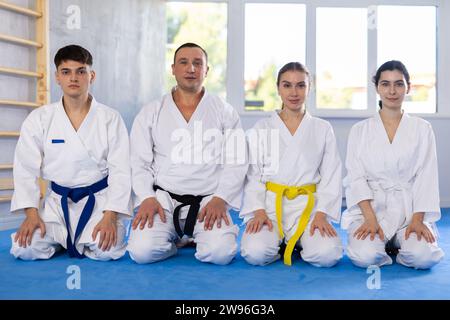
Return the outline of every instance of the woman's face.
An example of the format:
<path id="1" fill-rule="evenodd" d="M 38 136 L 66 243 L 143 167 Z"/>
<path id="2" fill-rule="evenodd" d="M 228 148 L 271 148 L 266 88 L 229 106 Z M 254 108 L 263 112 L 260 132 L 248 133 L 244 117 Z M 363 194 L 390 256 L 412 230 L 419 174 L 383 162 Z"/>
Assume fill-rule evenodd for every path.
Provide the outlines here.
<path id="1" fill-rule="evenodd" d="M 299 71 L 287 71 L 281 75 L 279 84 L 278 89 L 278 93 L 281 98 L 284 107 L 292 111 L 296 111 L 301 110 L 304 105 L 307 96 L 309 92 L 309 81 L 308 76 L 306 73 Z"/>
<path id="2" fill-rule="evenodd" d="M 396 109 L 401 108 L 405 95 L 409 93 L 410 88 L 406 81 L 403 73 L 398 70 L 386 70 L 381 73 L 377 88 L 376 88 L 382 102 L 383 108 L 392 109 Z"/>

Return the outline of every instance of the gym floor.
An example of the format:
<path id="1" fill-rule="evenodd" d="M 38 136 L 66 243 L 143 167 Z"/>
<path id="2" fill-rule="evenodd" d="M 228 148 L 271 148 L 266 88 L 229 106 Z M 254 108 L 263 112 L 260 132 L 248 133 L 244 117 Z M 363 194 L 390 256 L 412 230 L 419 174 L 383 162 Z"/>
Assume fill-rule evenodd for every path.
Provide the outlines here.
<path id="1" fill-rule="evenodd" d="M 442 219 L 437 223 L 440 234 L 439 244 L 447 254 L 441 263 L 430 270 L 416 270 L 396 264 L 382 267 L 379 276 L 379 288 L 373 288 L 374 280 L 377 275 L 373 271 L 355 267 L 346 255 L 335 267 L 328 269 L 314 267 L 295 257 L 292 267 L 285 266 L 281 260 L 264 267 L 251 266 L 245 262 L 239 253 L 230 265 L 220 266 L 198 262 L 194 257 L 194 248 L 184 248 L 179 250 L 176 256 L 164 261 L 148 265 L 137 265 L 126 255 L 118 261 L 104 262 L 93 261 L 89 259 L 70 259 L 64 252 L 47 261 L 28 262 L 14 259 L 10 252 L 10 235 L 14 230 L 0 232 L 0 300 L 79 300 L 276 300 L 306 300 L 317 299 L 350 300 L 450 299 L 450 262 L 448 256 L 450 249 L 450 209 L 442 209 Z M 75 269 L 79 276 L 80 289 L 70 289 Z M 346 245 L 346 233 L 338 229 L 340 235 Z M 239 218 L 234 214 L 235 223 L 241 224 Z M 243 230 L 242 226 L 239 241 Z"/>

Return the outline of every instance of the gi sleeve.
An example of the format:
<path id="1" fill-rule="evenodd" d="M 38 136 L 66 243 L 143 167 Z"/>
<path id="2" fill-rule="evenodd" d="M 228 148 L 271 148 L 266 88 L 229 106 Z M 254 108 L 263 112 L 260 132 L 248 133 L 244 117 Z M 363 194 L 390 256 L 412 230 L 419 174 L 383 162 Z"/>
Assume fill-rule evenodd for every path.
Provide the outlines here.
<path id="1" fill-rule="evenodd" d="M 128 132 L 121 116 L 117 113 L 112 118 L 108 126 L 108 152 L 107 156 L 108 170 L 109 175 L 108 180 L 107 198 L 105 206 L 105 210 L 109 210 L 127 215 L 132 215 L 131 210 L 131 204 L 130 200 L 131 196 L 131 175 L 129 149 L 130 151 L 129 143 Z"/>
<path id="2" fill-rule="evenodd" d="M 254 217 L 254 213 L 256 210 L 265 209 L 266 195 L 266 187 L 262 180 L 263 174 L 264 146 L 261 142 L 264 137 L 260 137 L 261 131 L 259 131 L 257 126 L 248 132 L 247 136 L 249 160 L 249 166 L 245 181 L 243 203 L 239 218 L 244 219 L 244 223 Z M 267 130 L 263 131 L 267 133 Z"/>
<path id="3" fill-rule="evenodd" d="M 154 158 L 153 152 L 154 144 L 152 137 L 152 113 L 150 106 L 142 109 L 135 119 L 130 134 L 130 144 L 131 154 L 130 159 L 131 163 L 132 185 L 132 189 L 134 208 L 138 207 L 146 199 L 152 197 L 156 197 L 153 187 L 154 183 L 154 173 L 152 170 L 152 165 Z"/>
<path id="4" fill-rule="evenodd" d="M 44 134 L 42 125 L 40 119 L 39 114 L 36 110 L 29 115 L 22 124 L 20 135 L 15 151 L 13 168 L 14 190 L 11 205 L 11 212 L 15 212 L 22 209 L 31 208 L 39 209 L 40 193 L 39 182 L 38 180 L 41 175 L 41 167 L 43 159 L 43 138 Z"/>
<path id="5" fill-rule="evenodd" d="M 363 167 L 359 158 L 359 150 L 362 138 L 361 128 L 358 124 L 352 127 L 349 135 L 347 148 L 346 163 L 347 175 L 344 179 L 344 185 L 346 198 L 346 202 L 348 209 L 358 205 L 358 203 L 364 200 L 373 200 L 373 193 L 367 181 L 367 175 Z"/>
<path id="6" fill-rule="evenodd" d="M 317 200 L 316 211 L 320 211 L 326 213 L 328 217 L 330 217 L 333 222 L 339 223 L 341 214 L 342 196 L 342 163 L 340 158 L 334 133 L 332 127 L 328 123 L 328 128 L 326 132 L 324 153 L 319 167 L 320 181 L 317 186 L 316 194 Z"/>
<path id="7" fill-rule="evenodd" d="M 241 204 L 242 192 L 245 176 L 248 170 L 247 149 L 245 134 L 242 128 L 239 116 L 232 106 L 227 105 L 224 111 L 223 130 L 224 138 L 222 144 L 222 158 L 224 161 L 220 175 L 218 186 L 214 195 L 226 201 L 229 206 L 236 210 L 240 208 Z M 232 139 L 238 139 L 234 141 L 234 143 Z"/>
<path id="8" fill-rule="evenodd" d="M 428 122 L 423 133 L 419 136 L 421 140 L 414 182 L 413 183 L 413 213 L 424 212 L 425 214 L 424 220 L 431 222 L 439 220 L 441 216 L 440 207 L 438 173 L 438 164 L 437 160 L 435 136 L 431 126 Z"/>

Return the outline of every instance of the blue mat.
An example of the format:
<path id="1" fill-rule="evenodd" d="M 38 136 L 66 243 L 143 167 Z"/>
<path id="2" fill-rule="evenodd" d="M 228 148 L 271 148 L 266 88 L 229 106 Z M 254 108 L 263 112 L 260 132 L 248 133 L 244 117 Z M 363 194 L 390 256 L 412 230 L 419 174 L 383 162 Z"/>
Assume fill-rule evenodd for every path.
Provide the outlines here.
<path id="1" fill-rule="evenodd" d="M 450 299 L 450 265 L 448 256 L 450 251 L 450 209 L 443 209 L 443 216 L 438 225 L 440 232 L 440 245 L 447 254 L 442 262 L 430 270 L 416 270 L 395 264 L 381 268 L 381 280 L 379 289 L 369 289 L 368 283 L 374 275 L 365 269 L 354 267 L 346 255 L 339 264 L 330 269 L 317 268 L 297 259 L 290 268 L 280 261 L 264 267 L 249 266 L 239 254 L 229 266 L 220 266 L 198 262 L 194 257 L 194 248 L 184 248 L 178 251 L 178 255 L 165 261 L 149 265 L 137 265 L 127 255 L 118 261 L 111 262 L 71 259 L 65 254 L 61 254 L 47 261 L 26 262 L 14 259 L 9 253 L 11 231 L 0 232 L 0 300 L 17 299 L 47 299 L 72 300 L 82 299 L 185 300 L 295 300 L 328 299 L 346 300 L 351 299 Z M 70 266 L 79 267 L 81 288 L 69 290 L 67 284 L 71 277 Z M 338 229 L 340 235 L 346 244 L 346 234 Z M 236 214 L 233 219 L 240 224 Z"/>

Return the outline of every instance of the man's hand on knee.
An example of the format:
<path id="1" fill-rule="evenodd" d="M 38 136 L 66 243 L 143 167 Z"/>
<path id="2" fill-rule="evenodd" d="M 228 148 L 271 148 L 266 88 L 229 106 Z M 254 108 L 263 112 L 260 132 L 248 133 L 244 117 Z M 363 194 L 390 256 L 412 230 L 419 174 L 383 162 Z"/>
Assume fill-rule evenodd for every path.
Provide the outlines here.
<path id="1" fill-rule="evenodd" d="M 143 201 L 139 208 L 138 212 L 134 218 L 132 227 L 134 231 L 139 226 L 142 231 L 148 221 L 148 226 L 150 229 L 153 225 L 154 217 L 155 214 L 159 214 L 160 218 L 163 223 L 166 223 L 166 219 L 164 211 L 162 207 L 155 197 L 150 197 Z"/>
<path id="2" fill-rule="evenodd" d="M 15 242 L 18 242 L 19 246 L 25 248 L 31 245 L 32 238 L 34 231 L 39 227 L 41 231 L 41 238 L 44 238 L 46 232 L 45 225 L 43 221 L 40 217 L 37 208 L 25 208 L 26 218 L 17 232 L 14 239 Z"/>
<path id="3" fill-rule="evenodd" d="M 200 212 L 198 218 L 199 223 L 204 221 L 204 230 L 211 230 L 217 220 L 217 227 L 221 229 L 221 222 L 222 218 L 225 221 L 226 225 L 231 225 L 227 215 L 227 209 L 226 202 L 222 199 L 218 197 L 213 197 L 208 203 Z"/>

